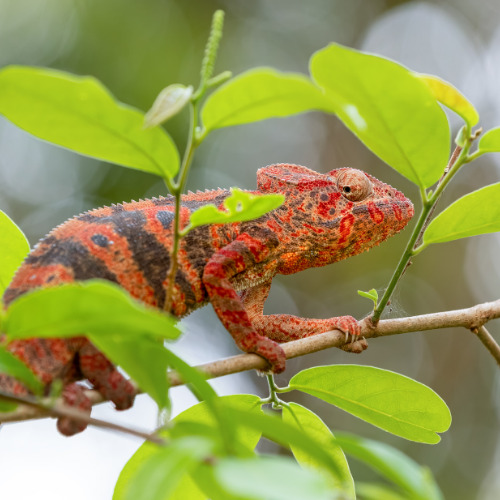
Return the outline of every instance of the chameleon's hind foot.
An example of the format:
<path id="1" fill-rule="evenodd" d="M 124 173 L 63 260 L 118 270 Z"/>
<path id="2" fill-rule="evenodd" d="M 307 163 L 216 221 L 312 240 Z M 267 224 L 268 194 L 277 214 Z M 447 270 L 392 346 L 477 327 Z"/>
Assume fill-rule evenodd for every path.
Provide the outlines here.
<path id="1" fill-rule="evenodd" d="M 91 408 L 92 407 L 91 402 L 85 394 L 85 389 L 76 383 L 72 383 L 64 388 L 62 394 L 62 398 L 65 405 L 76 410 L 78 410 L 88 417 L 90 416 Z M 57 422 L 57 428 L 64 436 L 71 436 L 83 431 L 87 426 L 87 421 L 73 419 L 69 417 L 60 417 Z"/>

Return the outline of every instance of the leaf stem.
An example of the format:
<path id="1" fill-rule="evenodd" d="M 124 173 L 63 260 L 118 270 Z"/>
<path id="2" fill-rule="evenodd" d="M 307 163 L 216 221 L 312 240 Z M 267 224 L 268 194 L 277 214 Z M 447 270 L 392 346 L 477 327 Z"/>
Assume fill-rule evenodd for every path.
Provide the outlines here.
<path id="1" fill-rule="evenodd" d="M 443 174 L 438 183 L 434 192 L 428 194 L 424 189 L 421 190 L 422 210 L 405 249 L 386 289 L 371 317 L 371 320 L 375 326 L 380 318 L 392 295 L 397 284 L 404 273 L 411 263 L 411 258 L 418 254 L 426 245 L 421 243 L 426 229 L 429 224 L 437 205 L 438 200 L 451 179 L 463 164 L 467 162 L 468 154 L 471 144 L 476 136 L 470 136 L 463 148 L 458 145 L 452 154 Z"/>
<path id="2" fill-rule="evenodd" d="M 268 397 L 261 400 L 261 404 L 272 404 L 273 409 L 277 409 L 282 407 L 282 406 L 287 404 L 283 401 L 278 397 L 278 393 L 282 392 L 286 392 L 286 388 L 281 388 L 277 386 L 274 380 L 274 374 L 267 374 L 266 377 L 268 382 L 270 393 Z"/>
<path id="3" fill-rule="evenodd" d="M 217 10 L 213 16 L 211 30 L 207 43 L 201 69 L 201 77 L 199 86 L 191 99 L 189 107 L 190 111 L 190 124 L 187 142 L 176 184 L 165 176 L 165 182 L 175 199 L 175 203 L 173 227 L 173 240 L 170 258 L 170 268 L 167 275 L 167 291 L 164 309 L 170 313 L 173 305 L 173 294 L 178 264 L 178 253 L 181 239 L 187 233 L 186 228 L 181 229 L 180 224 L 181 196 L 184 191 L 189 171 L 196 148 L 200 145 L 206 134 L 201 136 L 198 132 L 199 114 L 198 110 L 199 104 L 208 88 L 214 84 L 209 85 L 213 72 L 219 44 L 222 34 L 224 15 L 223 10 Z M 227 76 L 226 72 L 216 77 L 217 82 L 222 82 Z"/>
<path id="4" fill-rule="evenodd" d="M 173 186 L 172 190 L 175 200 L 175 205 L 173 227 L 173 243 L 170 257 L 171 261 L 170 267 L 167 278 L 168 285 L 165 304 L 165 310 L 170 313 L 173 301 L 173 291 L 178 264 L 178 252 L 180 243 L 183 233 L 180 227 L 180 219 L 181 197 L 184 190 L 190 165 L 199 142 L 195 140 L 195 134 L 198 118 L 198 102 L 190 102 L 190 125 L 188 139 L 179 174 L 178 182 Z"/>

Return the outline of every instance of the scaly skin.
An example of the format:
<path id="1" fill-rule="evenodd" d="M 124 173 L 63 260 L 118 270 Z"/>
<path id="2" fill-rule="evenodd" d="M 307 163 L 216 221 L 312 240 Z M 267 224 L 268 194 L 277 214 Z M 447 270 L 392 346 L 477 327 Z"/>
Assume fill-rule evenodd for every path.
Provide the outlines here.
<path id="1" fill-rule="evenodd" d="M 261 168 L 257 174 L 258 193 L 279 192 L 287 198 L 281 207 L 253 221 L 223 225 L 208 225 L 195 228 L 182 240 L 170 312 L 179 318 L 210 302 L 221 321 L 242 350 L 259 354 L 267 360 L 272 371 L 278 373 L 285 369 L 285 355 L 278 343 L 309 336 L 336 328 L 352 335 L 359 335 L 359 322 L 349 316 L 320 319 L 307 319 L 289 315 L 264 315 L 262 310 L 275 274 L 292 274 L 311 267 L 323 266 L 366 251 L 401 230 L 413 215 L 413 205 L 403 194 L 359 170 L 338 169 L 322 175 L 301 166 L 282 164 Z M 119 284 L 137 299 L 160 309 L 165 309 L 168 274 L 172 244 L 173 198 L 169 196 L 99 208 L 80 215 L 57 227 L 34 248 L 18 271 L 4 295 L 5 305 L 31 289 L 93 278 L 102 278 Z M 54 379 L 62 379 L 65 386 L 63 397 L 68 404 L 90 412 L 90 404 L 76 381 L 85 378 L 120 410 L 133 405 L 133 387 L 84 336 L 70 339 L 34 339 L 11 342 L 9 349 L 36 373 L 49 388 Z M 230 191 L 220 190 L 190 193 L 182 197 L 181 227 L 185 226 L 192 211 L 208 202 L 220 207 Z M 0 375 L 0 388 L 19 394 L 27 394 L 27 389 L 11 378 Z M 57 425 L 63 434 L 70 435 L 83 430 L 84 425 L 61 418 Z"/>

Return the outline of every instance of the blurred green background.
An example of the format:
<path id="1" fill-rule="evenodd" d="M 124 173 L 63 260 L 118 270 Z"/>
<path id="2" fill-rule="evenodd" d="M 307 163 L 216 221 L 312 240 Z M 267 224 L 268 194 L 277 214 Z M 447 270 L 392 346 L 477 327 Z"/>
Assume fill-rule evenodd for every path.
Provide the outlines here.
<path id="1" fill-rule="evenodd" d="M 160 90 L 171 83 L 197 84 L 200 63 L 212 14 L 217 7 L 226 10 L 225 30 L 215 70 L 231 70 L 235 74 L 254 66 L 272 66 L 281 70 L 307 73 L 309 55 L 333 41 L 393 58 L 416 71 L 435 74 L 453 83 L 477 106 L 484 129 L 500 125 L 500 5 L 497 0 L 400 1 L 378 0 L 219 0 L 0 0 L 0 66 L 11 64 L 41 65 L 98 77 L 119 100 L 147 110 Z M 287 373 L 277 380 L 284 383 L 294 372 L 311 365 L 331 363 L 363 363 L 397 371 L 429 385 L 441 395 L 452 409 L 453 426 L 435 447 L 402 441 L 311 398 L 302 402 L 318 412 L 333 429 L 347 430 L 391 443 L 433 471 L 447 499 L 500 499 L 499 378 L 496 363 L 469 331 L 453 329 L 371 340 L 369 349 L 359 357 L 331 350 L 289 362 Z M 77 213 L 101 205 L 166 193 L 163 184 L 156 177 L 84 158 L 39 142 L 0 118 L 0 207 L 20 224 L 32 244 L 60 222 Z M 333 116 L 312 113 L 287 119 L 280 119 L 213 132 L 196 156 L 188 184 L 189 190 L 235 186 L 254 189 L 256 169 L 267 164 L 286 162 L 302 164 L 322 172 L 346 165 L 361 168 L 398 188 L 418 203 L 418 189 L 375 157 Z M 499 298 L 500 236 L 488 236 L 431 247 L 416 259 L 399 286 L 388 315 L 403 316 L 465 307 Z M 384 288 L 410 233 L 406 232 L 370 252 L 327 268 L 308 270 L 299 275 L 276 278 L 265 312 L 287 312 L 313 318 L 349 314 L 361 319 L 370 309 L 370 303 L 356 294 L 357 289 Z M 91 469 L 100 463 L 97 451 L 78 451 L 85 436 L 65 440 L 58 452 L 51 445 L 58 440 L 51 426 L 29 433 L 27 422 L 19 431 L 41 446 L 31 453 L 29 443 L 5 436 L 15 427 L 4 427 L 0 435 L 0 483 L 4 492 L 12 488 L 11 498 L 28 498 L 28 486 L 16 480 L 20 466 L 25 476 L 38 469 L 43 486 L 42 498 L 59 498 L 56 484 L 79 484 L 71 498 L 109 498 L 116 475 L 130 454 L 111 447 L 105 458 L 117 462 L 96 476 Z M 200 362 L 196 351 L 216 347 L 209 360 L 236 352 L 231 339 L 208 309 L 186 319 L 187 336 L 178 350 L 193 362 Z M 464 168 L 445 192 L 440 207 L 474 189 L 499 180 L 500 156 L 488 155 Z M 250 373 L 246 379 L 229 379 L 221 393 L 253 389 L 265 395 L 265 383 Z M 170 121 L 166 127 L 182 151 L 188 118 L 183 114 Z M 372 473 L 352 462 L 356 480 L 373 480 Z M 61 470 L 61 459 L 40 460 L 48 453 L 62 453 L 69 469 Z M 492 322 L 489 329 L 499 339 L 500 323 Z M 459 129 L 459 119 L 450 115 L 453 134 Z M 79 474 L 94 476 L 93 482 L 75 480 Z M 107 436 L 99 434 L 101 446 Z"/>

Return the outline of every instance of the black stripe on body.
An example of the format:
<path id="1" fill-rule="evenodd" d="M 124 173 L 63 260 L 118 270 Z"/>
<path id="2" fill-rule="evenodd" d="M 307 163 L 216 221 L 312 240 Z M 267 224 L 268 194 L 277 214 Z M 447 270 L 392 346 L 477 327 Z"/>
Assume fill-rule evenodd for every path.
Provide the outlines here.
<path id="1" fill-rule="evenodd" d="M 73 270 L 74 280 L 84 280 L 92 278 L 99 278 L 118 283 L 116 276 L 107 267 L 101 260 L 91 254 L 91 252 L 82 244 L 70 238 L 61 240 L 53 236 L 49 236 L 40 243 L 38 250 L 45 250 L 40 254 L 29 254 L 25 261 L 28 264 L 38 267 L 42 267 L 55 264 L 60 264 Z"/>
<path id="2" fill-rule="evenodd" d="M 153 289 L 158 308 L 163 308 L 166 298 L 166 292 L 164 288 L 163 283 L 170 267 L 170 258 L 168 249 L 158 242 L 155 236 L 143 228 L 146 223 L 146 219 L 142 213 L 138 211 L 124 211 L 107 218 L 95 221 L 95 223 L 101 223 L 112 224 L 116 233 L 126 239 L 134 260 L 137 266 Z"/>

